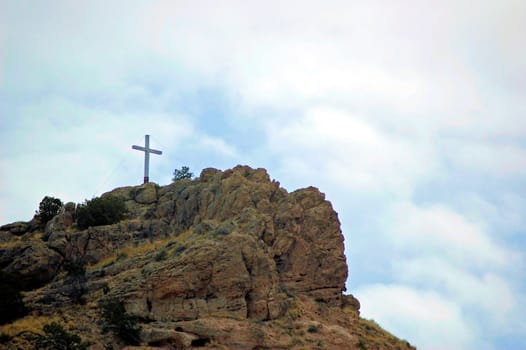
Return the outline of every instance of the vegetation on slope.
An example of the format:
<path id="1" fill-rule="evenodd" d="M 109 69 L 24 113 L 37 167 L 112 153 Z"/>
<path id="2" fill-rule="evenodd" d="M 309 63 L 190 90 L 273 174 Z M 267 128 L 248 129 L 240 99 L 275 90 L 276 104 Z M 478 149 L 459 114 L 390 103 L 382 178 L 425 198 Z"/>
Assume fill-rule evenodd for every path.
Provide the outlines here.
<path id="1" fill-rule="evenodd" d="M 107 225 L 117 223 L 125 217 L 126 211 L 124 200 L 122 198 L 113 196 L 105 196 L 101 197 L 95 198 L 91 200 L 86 200 L 85 203 L 79 205 L 76 211 L 77 223 L 78 229 L 85 229 L 91 226 Z"/>

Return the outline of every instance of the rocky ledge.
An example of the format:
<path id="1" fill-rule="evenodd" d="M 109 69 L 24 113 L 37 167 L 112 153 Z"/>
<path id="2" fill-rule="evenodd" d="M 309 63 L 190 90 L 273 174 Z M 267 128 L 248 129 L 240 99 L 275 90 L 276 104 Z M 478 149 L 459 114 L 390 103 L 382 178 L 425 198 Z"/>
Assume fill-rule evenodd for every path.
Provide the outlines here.
<path id="1" fill-rule="evenodd" d="M 30 317 L 59 317 L 89 341 L 92 349 L 119 348 L 125 344 L 111 332 L 105 332 L 100 317 L 100 300 L 122 300 L 127 312 L 141 322 L 140 342 L 143 346 L 179 349 L 203 347 L 241 349 L 298 349 L 302 348 L 337 349 L 411 349 L 411 345 L 390 335 L 372 322 L 359 318 L 359 302 L 350 295 L 344 295 L 347 270 L 342 234 L 337 214 L 318 189 L 311 187 L 289 193 L 276 181 L 271 181 L 266 171 L 239 165 L 231 170 L 204 169 L 196 180 L 183 179 L 162 187 L 153 183 L 116 189 L 103 195 L 122 197 L 129 213 L 126 219 L 116 224 L 78 230 L 74 224 L 75 206 L 68 203 L 63 211 L 49 222 L 43 232 L 36 231 L 34 223 L 16 223 L 0 227 L 0 269 L 28 281 L 24 301 L 34 311 Z M 76 264 L 83 266 L 81 276 L 73 277 L 70 268 Z M 82 293 L 82 303 L 76 297 Z"/>

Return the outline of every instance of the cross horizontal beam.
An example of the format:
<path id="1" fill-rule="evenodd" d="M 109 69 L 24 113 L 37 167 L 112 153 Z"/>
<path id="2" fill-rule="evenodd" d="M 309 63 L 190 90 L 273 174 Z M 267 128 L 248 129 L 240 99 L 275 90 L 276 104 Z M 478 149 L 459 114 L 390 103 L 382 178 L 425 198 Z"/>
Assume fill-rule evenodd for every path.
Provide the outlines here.
<path id="1" fill-rule="evenodd" d="M 132 149 L 146 152 L 148 150 L 144 147 L 138 146 L 133 144 Z M 149 149 L 148 152 L 151 153 L 155 154 L 162 155 L 162 151 L 157 150 L 153 149 Z"/>

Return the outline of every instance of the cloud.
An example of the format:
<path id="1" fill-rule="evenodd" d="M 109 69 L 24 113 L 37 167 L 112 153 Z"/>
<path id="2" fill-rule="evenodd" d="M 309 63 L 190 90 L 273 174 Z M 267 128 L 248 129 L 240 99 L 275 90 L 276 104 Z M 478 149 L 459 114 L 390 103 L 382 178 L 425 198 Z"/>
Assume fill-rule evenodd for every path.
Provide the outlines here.
<path id="1" fill-rule="evenodd" d="M 483 174 L 490 174 L 490 176 L 508 178 L 512 175 L 523 175 L 526 171 L 526 150 L 518 143 L 512 141 L 494 142 L 487 140 L 470 141 L 457 139 L 447 143 L 447 156 L 451 161 L 455 168 Z"/>
<path id="2" fill-rule="evenodd" d="M 436 204 L 426 207 L 420 207 L 408 202 L 401 202 L 393 206 L 388 218 L 389 227 L 383 227 L 388 239 L 396 248 L 407 251 L 419 248 L 422 255 L 422 249 L 429 254 L 439 254 L 455 261 L 475 267 L 482 268 L 487 266 L 504 267 L 513 266 L 518 256 L 511 251 L 501 246 L 485 231 L 483 223 L 470 222 L 461 215 L 440 204 Z"/>
<path id="3" fill-rule="evenodd" d="M 475 310 L 486 313 L 488 322 L 494 326 L 504 326 L 509 319 L 517 303 L 511 284 L 505 279 L 497 274 L 496 269 L 478 273 L 469 269 L 469 262 L 465 265 L 455 265 L 441 257 L 429 257 L 421 256 L 413 259 L 400 260 L 393 262 L 393 271 L 401 282 L 424 286 L 430 290 L 440 291 L 449 300 L 454 300 L 469 313 Z"/>
<path id="4" fill-rule="evenodd" d="M 479 222 L 486 221 L 490 227 L 498 229 L 499 235 L 506 240 L 510 236 L 520 236 L 523 228 L 526 226 L 526 219 L 522 214 L 522 208 L 526 208 L 526 198 L 518 191 L 508 191 L 500 191 L 492 198 L 485 198 L 479 193 L 462 194 L 461 198 L 455 199 L 456 203 L 466 215 Z"/>
<path id="5" fill-rule="evenodd" d="M 468 349 L 498 346 L 484 339 L 497 338 L 501 333 L 512 334 L 511 338 L 521 333 L 521 314 L 524 309 L 524 298 L 517 281 L 523 278 L 524 254 L 492 236 L 492 223 L 479 217 L 477 222 L 442 204 L 420 205 L 405 201 L 392 203 L 387 215 L 379 215 L 381 233 L 374 238 L 379 241 L 376 245 L 387 256 L 377 255 L 376 265 L 390 270 L 388 279 L 393 282 L 367 284 L 357 288 L 356 293 L 363 303 L 363 316 L 374 318 L 389 329 L 398 329 L 399 334 L 413 334 L 412 340 L 420 347 L 427 349 Z M 485 329 L 484 334 L 479 334 L 481 329 Z M 451 325 L 455 325 L 453 330 L 448 329 Z"/>
<path id="6" fill-rule="evenodd" d="M 291 121 L 271 121 L 267 123 L 270 146 L 276 154 L 280 154 L 284 159 L 282 166 L 287 170 L 283 172 L 314 174 L 318 175 L 317 180 L 322 181 L 320 175 L 341 187 L 357 192 L 382 193 L 393 193 L 404 196 L 408 196 L 421 178 L 432 177 L 437 165 L 433 163 L 433 149 L 424 145 L 416 149 L 410 140 L 375 127 L 366 117 L 341 110 L 320 107 L 307 110 L 304 115 Z M 421 165 L 424 161 L 428 164 L 424 169 Z"/>
<path id="7" fill-rule="evenodd" d="M 391 284 L 375 284 L 360 288 L 355 292 L 361 302 L 363 314 L 374 319 L 387 329 L 401 337 L 405 337 L 420 348 L 428 350 L 457 349 L 471 349 L 477 339 L 477 331 L 469 320 L 465 319 L 461 311 L 455 303 L 435 292 L 420 290 L 403 285 Z"/>
<path id="8" fill-rule="evenodd" d="M 200 138 L 200 142 L 203 148 L 210 149 L 211 152 L 216 152 L 225 156 L 230 157 L 237 157 L 238 153 L 236 149 L 231 145 L 227 144 L 222 138 L 212 137 L 204 135 L 204 136 Z"/>

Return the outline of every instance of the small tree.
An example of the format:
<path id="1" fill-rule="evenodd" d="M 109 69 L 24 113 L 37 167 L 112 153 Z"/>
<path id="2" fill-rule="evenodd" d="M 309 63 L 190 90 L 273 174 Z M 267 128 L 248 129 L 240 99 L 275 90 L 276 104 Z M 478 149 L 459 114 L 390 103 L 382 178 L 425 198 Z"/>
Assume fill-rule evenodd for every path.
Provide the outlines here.
<path id="1" fill-rule="evenodd" d="M 69 296 L 76 304 L 84 305 L 86 301 L 84 296 L 87 292 L 86 283 L 87 279 L 86 274 L 86 263 L 81 259 L 68 261 L 63 265 L 64 270 L 66 270 L 68 274 L 68 278 L 66 278 L 64 282 L 65 286 L 65 295 Z"/>
<path id="2" fill-rule="evenodd" d="M 20 291 L 20 280 L 17 276 L 9 274 L 0 270 L 0 311 L 0 325 L 12 322 L 17 319 L 27 314 L 28 310 L 24 304 L 22 298 Z"/>
<path id="3" fill-rule="evenodd" d="M 111 330 L 128 345 L 140 345 L 140 327 L 138 324 L 138 317 L 130 315 L 126 312 L 123 301 L 116 298 L 111 298 L 102 301 L 100 304 L 104 323 L 104 331 Z"/>
<path id="4" fill-rule="evenodd" d="M 54 216 L 58 214 L 63 206 L 63 202 L 59 199 L 53 197 L 45 196 L 42 200 L 39 205 L 39 209 L 36 214 L 39 218 L 42 225 L 45 226 L 47 222 L 49 222 Z"/>
<path id="5" fill-rule="evenodd" d="M 81 230 L 92 226 L 107 225 L 116 223 L 124 218 L 127 211 L 124 200 L 120 197 L 108 196 L 94 198 L 91 200 L 86 200 L 84 204 L 79 205 L 76 212 L 77 220 L 77 225 Z"/>
<path id="6" fill-rule="evenodd" d="M 180 169 L 175 169 L 173 174 L 174 176 L 172 180 L 174 182 L 181 179 L 186 179 L 186 178 L 190 179 L 193 177 L 193 173 L 188 170 L 190 170 L 188 166 L 182 166 L 182 168 Z"/>
<path id="7" fill-rule="evenodd" d="M 44 325 L 43 330 L 46 335 L 38 335 L 36 339 L 35 346 L 36 349 L 63 350 L 87 350 L 88 344 L 82 341 L 80 337 L 76 334 L 67 331 L 59 324 L 53 321 L 53 323 Z"/>

